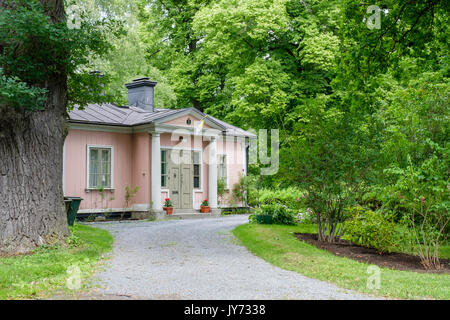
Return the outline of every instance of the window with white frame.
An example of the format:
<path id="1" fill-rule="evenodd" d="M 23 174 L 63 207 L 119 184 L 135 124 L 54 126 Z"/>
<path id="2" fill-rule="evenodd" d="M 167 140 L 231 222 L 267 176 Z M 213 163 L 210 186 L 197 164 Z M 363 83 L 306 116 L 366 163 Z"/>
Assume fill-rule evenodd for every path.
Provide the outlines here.
<path id="1" fill-rule="evenodd" d="M 201 159 L 200 152 L 194 151 L 193 154 L 193 163 L 194 175 L 193 173 L 194 187 L 196 189 L 200 189 L 201 187 Z"/>
<path id="2" fill-rule="evenodd" d="M 167 184 L 168 177 L 167 158 L 168 151 L 166 150 L 161 150 L 161 187 L 165 187 L 169 186 Z"/>
<path id="3" fill-rule="evenodd" d="M 88 173 L 88 188 L 92 189 L 96 189 L 101 187 L 107 189 L 112 189 L 112 147 L 104 147 L 88 146 L 88 164 L 89 168 Z"/>
<path id="4" fill-rule="evenodd" d="M 227 158 L 226 154 L 224 155 L 218 155 L 217 168 L 218 166 L 217 174 L 218 179 L 219 179 L 225 182 L 225 186 L 228 187 L 227 170 Z"/>

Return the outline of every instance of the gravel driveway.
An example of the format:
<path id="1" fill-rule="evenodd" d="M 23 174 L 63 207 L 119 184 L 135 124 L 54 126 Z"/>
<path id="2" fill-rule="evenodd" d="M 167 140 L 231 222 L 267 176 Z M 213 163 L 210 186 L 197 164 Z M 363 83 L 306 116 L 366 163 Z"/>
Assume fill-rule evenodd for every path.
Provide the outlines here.
<path id="1" fill-rule="evenodd" d="M 366 299 L 370 297 L 342 289 L 322 281 L 308 278 L 297 273 L 278 268 L 253 255 L 244 247 L 238 244 L 231 232 L 235 227 L 248 221 L 248 216 L 230 216 L 225 217 L 206 219 L 151 222 L 121 222 L 95 223 L 95 226 L 109 230 L 115 238 L 115 244 L 110 260 L 105 262 L 104 271 L 97 274 L 94 280 L 101 287 L 92 291 L 92 298 L 111 297 L 125 297 L 133 299 L 243 299 Z"/>

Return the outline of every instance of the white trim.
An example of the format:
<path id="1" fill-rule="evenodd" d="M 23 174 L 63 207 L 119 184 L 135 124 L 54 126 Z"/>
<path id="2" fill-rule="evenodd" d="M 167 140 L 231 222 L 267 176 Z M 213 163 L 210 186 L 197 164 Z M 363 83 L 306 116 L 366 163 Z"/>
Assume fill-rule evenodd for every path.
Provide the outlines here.
<path id="1" fill-rule="evenodd" d="M 217 143 L 216 138 L 212 138 L 210 143 L 208 146 L 209 155 L 208 160 L 209 158 L 208 169 L 208 197 L 210 206 L 214 209 L 217 208 L 217 151 Z"/>
<path id="2" fill-rule="evenodd" d="M 156 120 L 152 123 L 159 124 L 164 124 L 169 121 L 188 115 L 198 118 L 198 120 L 202 119 L 205 115 L 200 112 L 199 110 L 192 108 L 193 109 L 188 109 L 178 113 L 175 113 L 171 115 Z M 226 130 L 226 129 L 215 122 L 211 120 L 208 117 L 204 118 L 204 123 L 211 127 L 211 128 L 221 130 L 219 131 Z M 194 127 L 190 127 L 186 126 L 185 128 L 192 128 Z"/>
<path id="3" fill-rule="evenodd" d="M 162 191 L 168 189 L 169 180 L 168 182 L 169 175 L 169 173 L 168 164 L 169 164 L 168 159 L 167 152 L 166 154 L 166 178 L 167 176 L 166 182 L 166 186 L 163 186 L 161 183 L 161 192 L 164 192 Z M 162 174 L 162 157 L 160 158 L 161 162 L 160 178 L 161 180 Z M 165 151 L 165 148 L 160 146 L 160 154 L 162 154 L 162 151 Z"/>
<path id="4" fill-rule="evenodd" d="M 148 209 L 147 209 L 149 205 L 145 205 L 146 207 L 145 209 L 141 209 L 123 208 L 117 208 L 97 209 L 82 209 L 78 210 L 78 213 L 81 214 L 100 213 L 119 212 L 135 212 L 148 211 Z"/>
<path id="5" fill-rule="evenodd" d="M 198 152 L 200 153 L 200 157 L 199 161 L 200 169 L 199 168 L 200 175 L 199 179 L 200 184 L 198 188 L 193 187 L 193 190 L 197 192 L 203 192 L 203 187 L 204 183 L 203 182 L 204 174 L 203 155 L 203 151 L 201 150 L 191 150 L 194 152 Z M 195 164 L 194 162 L 193 165 Z M 194 178 L 194 175 L 193 176 Z"/>
<path id="6" fill-rule="evenodd" d="M 210 128 L 205 128 L 200 132 L 199 133 L 195 127 L 189 127 L 167 124 L 162 123 L 160 124 L 155 124 L 147 130 L 150 133 L 154 132 L 161 133 L 172 133 L 175 131 L 179 131 L 179 132 L 183 131 L 189 134 L 190 135 L 196 136 L 211 137 L 217 137 L 222 135 L 222 131 L 218 129 Z"/>
<path id="7" fill-rule="evenodd" d="M 148 204 L 132 204 L 131 209 L 130 207 L 130 211 L 147 211 L 149 210 L 149 206 L 151 205 Z"/>
<path id="8" fill-rule="evenodd" d="M 166 192 L 167 193 L 167 197 L 170 198 L 170 191 L 167 187 L 167 189 L 161 189 L 161 193 Z"/>
<path id="9" fill-rule="evenodd" d="M 92 209 L 79 209 L 77 213 L 83 214 L 88 213 L 97 213 L 114 212 L 130 212 L 133 210 L 130 208 L 117 208 L 99 209 L 94 208 Z"/>
<path id="10" fill-rule="evenodd" d="M 65 178 L 66 168 L 66 140 L 64 141 L 63 150 L 63 159 L 62 176 L 62 181 L 63 195 L 65 195 L 65 184 L 66 176 Z"/>
<path id="11" fill-rule="evenodd" d="M 226 156 L 226 164 L 225 164 L 227 176 L 226 177 L 226 190 L 229 190 L 229 162 L 230 155 L 227 153 L 222 152 L 220 153 L 216 153 L 216 157 L 221 156 Z M 219 164 L 221 163 L 217 162 L 217 166 L 219 166 Z"/>
<path id="12" fill-rule="evenodd" d="M 202 151 L 202 149 L 198 148 L 183 147 L 169 146 L 161 146 L 161 149 L 166 149 L 183 150 L 198 151 Z"/>
<path id="13" fill-rule="evenodd" d="M 238 138 L 237 141 L 237 143 L 241 143 L 242 157 L 242 171 L 244 176 L 248 175 L 247 174 L 246 167 L 246 140 L 245 138 L 243 139 Z"/>
<path id="14" fill-rule="evenodd" d="M 130 134 L 137 133 L 146 132 L 150 133 L 155 131 L 159 131 L 161 133 L 170 133 L 178 129 L 184 129 L 188 130 L 193 135 L 198 135 L 206 137 L 211 136 L 223 136 L 224 129 L 206 128 L 202 130 L 201 134 L 196 133 L 196 127 L 181 126 L 162 123 L 157 123 L 137 124 L 132 126 L 120 125 L 113 125 L 93 123 L 71 122 L 69 120 L 68 124 L 69 130 L 75 130 L 90 131 L 103 132 L 126 133 Z M 251 139 L 256 139 L 252 136 L 247 136 L 239 134 L 235 134 L 227 133 L 226 136 L 241 137 L 248 137 Z M 204 122 L 209 125 L 207 121 Z"/>
<path id="15" fill-rule="evenodd" d="M 94 131 L 105 132 L 129 133 L 133 133 L 133 131 L 134 131 L 132 127 L 119 126 L 105 125 L 98 124 L 78 123 L 68 122 L 69 128 L 69 129 L 74 130 Z"/>
<path id="16" fill-rule="evenodd" d="M 86 190 L 98 190 L 95 188 L 93 188 L 89 186 L 89 182 L 90 162 L 90 149 L 93 148 L 110 149 L 111 151 L 111 185 L 109 188 L 105 188 L 105 190 L 114 190 L 114 146 L 110 145 L 97 145 L 87 144 L 86 156 L 87 164 L 86 169 L 87 167 L 86 174 Z"/>
<path id="17" fill-rule="evenodd" d="M 153 209 L 156 211 L 162 211 L 163 205 L 161 201 L 161 155 L 160 136 L 160 132 L 152 132 L 151 135 L 151 200 L 153 203 Z"/>

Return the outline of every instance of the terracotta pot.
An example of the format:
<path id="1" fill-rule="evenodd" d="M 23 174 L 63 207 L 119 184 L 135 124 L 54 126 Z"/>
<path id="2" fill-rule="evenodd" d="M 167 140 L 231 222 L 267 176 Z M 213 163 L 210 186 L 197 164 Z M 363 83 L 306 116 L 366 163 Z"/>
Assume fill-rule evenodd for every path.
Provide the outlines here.
<path id="1" fill-rule="evenodd" d="M 209 213 L 210 211 L 210 206 L 200 206 L 200 209 L 201 213 Z"/>
<path id="2" fill-rule="evenodd" d="M 167 216 L 168 215 L 172 215 L 173 211 L 173 207 L 163 207 L 163 210 L 166 211 Z"/>

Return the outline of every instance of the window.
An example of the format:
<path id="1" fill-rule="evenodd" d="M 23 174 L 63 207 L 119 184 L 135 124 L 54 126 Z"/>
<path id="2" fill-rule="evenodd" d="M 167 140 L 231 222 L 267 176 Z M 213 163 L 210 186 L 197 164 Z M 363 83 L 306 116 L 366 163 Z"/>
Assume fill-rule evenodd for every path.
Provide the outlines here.
<path id="1" fill-rule="evenodd" d="M 167 187 L 167 179 L 168 175 L 167 162 L 167 150 L 161 150 L 161 187 Z"/>
<path id="2" fill-rule="evenodd" d="M 201 184 L 201 165 L 200 152 L 195 152 L 194 150 L 193 155 L 193 164 L 194 172 L 193 176 L 194 182 L 194 188 L 199 189 Z"/>
<path id="3" fill-rule="evenodd" d="M 218 179 L 224 180 L 226 187 L 228 187 L 227 172 L 227 156 L 225 155 L 218 155 L 218 160 L 217 164 L 218 168 L 217 172 L 218 174 Z"/>
<path id="4" fill-rule="evenodd" d="M 101 187 L 108 189 L 112 189 L 112 147 L 88 147 L 88 164 L 89 168 L 88 173 L 88 188 L 95 189 Z"/>

